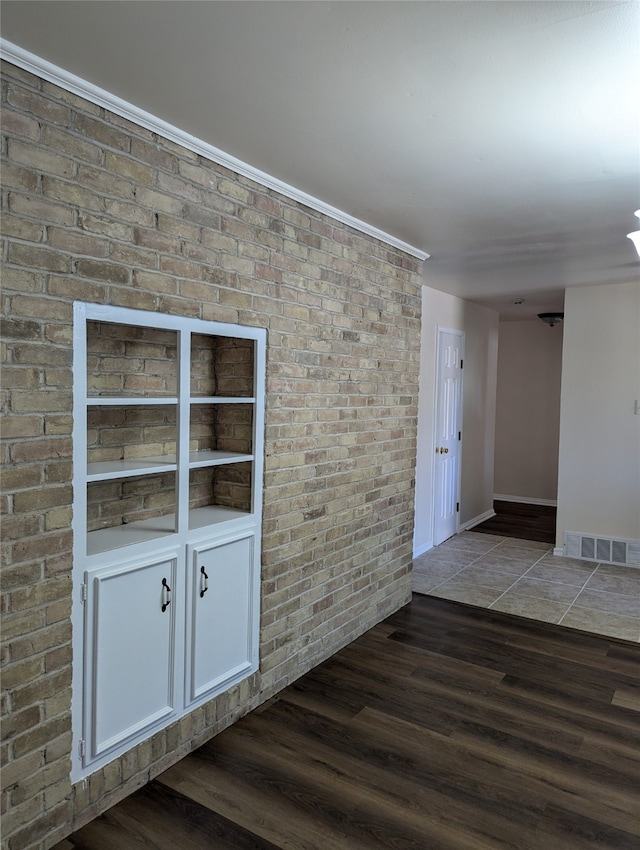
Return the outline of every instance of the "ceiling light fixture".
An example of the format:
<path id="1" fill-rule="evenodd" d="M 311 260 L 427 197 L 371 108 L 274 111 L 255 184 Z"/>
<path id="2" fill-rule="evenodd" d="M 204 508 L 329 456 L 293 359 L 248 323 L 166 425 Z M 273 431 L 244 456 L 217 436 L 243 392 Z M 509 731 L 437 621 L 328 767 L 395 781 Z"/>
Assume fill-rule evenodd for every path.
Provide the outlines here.
<path id="1" fill-rule="evenodd" d="M 640 258 L 640 230 L 627 234 L 627 237 L 632 240 L 633 243 Z M 640 219 L 640 210 L 636 210 L 634 214 Z"/>
<path id="2" fill-rule="evenodd" d="M 551 327 L 558 323 L 562 322 L 564 318 L 564 312 L 548 312 L 537 314 L 540 319 Z"/>

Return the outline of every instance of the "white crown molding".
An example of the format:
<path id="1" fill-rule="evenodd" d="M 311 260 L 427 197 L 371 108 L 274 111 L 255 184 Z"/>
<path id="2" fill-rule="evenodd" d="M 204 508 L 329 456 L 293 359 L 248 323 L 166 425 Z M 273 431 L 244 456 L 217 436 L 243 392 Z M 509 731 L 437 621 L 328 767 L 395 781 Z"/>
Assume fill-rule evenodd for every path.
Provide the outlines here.
<path id="1" fill-rule="evenodd" d="M 0 54 L 3 59 L 70 92 L 79 96 L 192 151 L 211 161 L 223 166 L 283 195 L 385 243 L 395 247 L 420 260 L 426 260 L 431 255 L 419 249 L 275 178 L 183 131 L 178 128 L 75 75 L 68 72 L 0 37 Z"/>

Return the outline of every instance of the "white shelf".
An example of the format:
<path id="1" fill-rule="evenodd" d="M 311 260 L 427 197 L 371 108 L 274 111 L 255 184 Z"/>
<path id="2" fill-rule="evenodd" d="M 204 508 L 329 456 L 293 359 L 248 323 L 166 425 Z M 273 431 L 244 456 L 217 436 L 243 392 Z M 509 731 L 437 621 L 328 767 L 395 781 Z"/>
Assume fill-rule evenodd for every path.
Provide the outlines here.
<path id="1" fill-rule="evenodd" d="M 189 468 L 193 469 L 197 468 L 252 461 L 255 457 L 251 454 L 245 454 L 223 451 L 212 451 L 204 451 L 190 452 L 189 457 Z"/>
<path id="2" fill-rule="evenodd" d="M 200 404 L 254 404 L 256 400 L 254 397 L 228 397 L 206 396 L 191 396 L 190 401 L 191 405 Z"/>
<path id="3" fill-rule="evenodd" d="M 175 405 L 179 402 L 176 396 L 159 397 L 127 396 L 88 396 L 86 400 L 88 406 L 121 406 L 126 407 L 135 406 L 168 405 Z"/>
<path id="4" fill-rule="evenodd" d="M 176 471 L 177 467 L 175 454 L 153 457 L 87 463 L 87 482 L 103 481 L 145 475 L 151 475 Z M 189 453 L 189 468 L 193 469 L 252 461 L 255 457 L 251 454 L 244 454 L 222 451 L 200 451 Z"/>
<path id="5" fill-rule="evenodd" d="M 167 455 L 163 456 L 87 463 L 87 481 L 91 482 L 143 475 L 148 475 L 175 471 L 177 468 L 175 455 Z"/>
<path id="6" fill-rule="evenodd" d="M 189 511 L 189 530 L 191 531 L 217 525 L 221 523 L 250 516 L 250 513 L 237 509 L 220 506 L 208 506 Z"/>
<path id="7" fill-rule="evenodd" d="M 167 515 L 114 527 L 100 529 L 87 534 L 87 555 L 94 555 L 135 544 L 149 542 L 175 534 L 175 514 Z M 217 506 L 209 506 L 189 511 L 189 530 L 191 531 L 217 525 L 221 523 L 250 516 L 247 512 L 232 508 Z"/>
<path id="8" fill-rule="evenodd" d="M 101 529 L 87 533 L 87 555 L 94 555 L 134 544 L 152 541 L 175 533 L 175 517 L 173 513 L 164 516 L 122 525 L 115 527 Z"/>

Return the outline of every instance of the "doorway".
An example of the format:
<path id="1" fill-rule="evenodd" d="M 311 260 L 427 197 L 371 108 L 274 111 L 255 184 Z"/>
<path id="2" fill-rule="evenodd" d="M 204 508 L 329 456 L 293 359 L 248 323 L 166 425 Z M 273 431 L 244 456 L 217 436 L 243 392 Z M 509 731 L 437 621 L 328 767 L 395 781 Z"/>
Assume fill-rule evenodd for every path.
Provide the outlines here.
<path id="1" fill-rule="evenodd" d="M 525 518 L 524 513 L 531 510 L 531 516 L 554 513 L 557 502 L 563 328 L 561 324 L 551 328 L 537 319 L 518 321 L 504 321 L 500 323 L 497 374 L 494 481 L 494 505 L 501 504 L 503 514 L 508 510 L 507 502 Z"/>

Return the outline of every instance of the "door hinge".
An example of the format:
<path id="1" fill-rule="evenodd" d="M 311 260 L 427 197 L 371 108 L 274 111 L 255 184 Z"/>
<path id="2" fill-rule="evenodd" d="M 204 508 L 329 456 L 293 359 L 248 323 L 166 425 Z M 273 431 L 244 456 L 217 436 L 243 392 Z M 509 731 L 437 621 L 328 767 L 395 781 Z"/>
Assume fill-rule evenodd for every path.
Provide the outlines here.
<path id="1" fill-rule="evenodd" d="M 79 756 L 84 759 L 86 753 L 86 749 L 85 740 L 81 739 L 78 744 Z"/>
<path id="2" fill-rule="evenodd" d="M 456 505 L 456 512 L 459 512 L 459 502 L 457 502 Z"/>
<path id="3" fill-rule="evenodd" d="M 87 591 L 87 587 L 86 583 L 81 584 L 80 593 L 80 598 L 82 603 L 86 602 L 88 597 Z"/>
<path id="4" fill-rule="evenodd" d="M 463 369 L 463 359 L 461 359 L 460 362 L 460 368 Z"/>
<path id="5" fill-rule="evenodd" d="M 461 431 L 459 431 L 458 434 L 458 440 L 461 441 Z"/>

